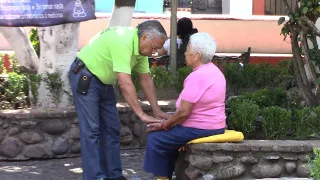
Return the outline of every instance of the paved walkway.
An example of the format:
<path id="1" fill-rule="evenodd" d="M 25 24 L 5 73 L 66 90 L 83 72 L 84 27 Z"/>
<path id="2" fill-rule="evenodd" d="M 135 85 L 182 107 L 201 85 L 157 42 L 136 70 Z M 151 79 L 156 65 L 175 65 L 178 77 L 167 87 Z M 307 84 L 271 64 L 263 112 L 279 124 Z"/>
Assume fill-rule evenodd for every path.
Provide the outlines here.
<path id="1" fill-rule="evenodd" d="M 14 162 L 4 161 L 0 162 L 0 180 L 82 180 L 81 160 L 80 156 L 75 158 L 55 159 L 35 161 L 19 161 Z M 152 175 L 147 173 L 142 170 L 142 166 L 144 157 L 144 149 L 139 149 L 137 150 L 121 150 L 121 156 L 123 167 L 123 174 L 130 180 L 134 177 L 139 177 L 143 180 L 155 180 L 156 178 Z M 278 179 L 263 179 L 266 180 L 305 180 L 308 178 L 284 178 Z"/>
<path id="2" fill-rule="evenodd" d="M 82 180 L 81 160 L 80 156 L 75 158 L 57 159 L 34 161 L 7 162 L 9 161 L 0 162 L 0 180 Z M 136 175 L 140 177 L 143 180 L 155 180 L 156 178 L 152 175 L 147 173 L 142 170 L 142 166 L 144 157 L 144 150 L 122 150 L 121 153 L 123 168 L 123 173 L 129 180 Z"/>

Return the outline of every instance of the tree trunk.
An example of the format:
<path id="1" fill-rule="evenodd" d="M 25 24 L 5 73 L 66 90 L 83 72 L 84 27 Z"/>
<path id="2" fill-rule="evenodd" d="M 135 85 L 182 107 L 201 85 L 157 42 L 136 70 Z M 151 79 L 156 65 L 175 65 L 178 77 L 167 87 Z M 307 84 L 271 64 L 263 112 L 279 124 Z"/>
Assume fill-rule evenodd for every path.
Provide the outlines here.
<path id="1" fill-rule="evenodd" d="M 134 12 L 135 4 L 136 0 L 115 0 L 115 3 L 110 21 L 109 22 L 108 27 L 117 26 L 131 26 L 131 22 L 133 13 Z"/>
<path id="2" fill-rule="evenodd" d="M 54 96 L 52 88 L 48 87 L 48 84 L 41 80 L 39 91 L 39 101 L 38 106 L 43 107 L 54 107 L 52 106 L 66 107 L 70 106 L 70 95 L 71 95 L 68 77 L 67 75 L 72 62 L 76 57 L 78 41 L 79 29 L 79 23 L 70 23 L 61 25 L 46 27 L 37 27 L 40 44 L 40 64 L 38 69 L 38 73 L 42 77 L 46 77 L 48 72 L 48 74 L 61 73 L 62 87 L 60 88 L 62 96 L 59 97 L 59 95 Z M 60 82 L 50 82 L 53 83 L 51 84 Z"/>
<path id="3" fill-rule="evenodd" d="M 19 64 L 25 68 L 36 72 L 38 68 L 39 64 L 39 59 L 35 51 L 32 46 L 31 42 L 28 38 L 28 33 L 24 31 L 26 30 L 24 28 L 14 27 L 0 27 L 0 33 L 6 38 L 7 42 L 9 42 L 11 47 L 14 51 Z"/>
<path id="4" fill-rule="evenodd" d="M 298 32 L 295 31 L 294 28 L 290 27 L 291 31 L 291 40 L 293 56 L 292 62 L 293 60 L 293 66 L 295 75 L 300 92 L 303 98 L 308 106 L 315 106 L 319 104 L 319 100 L 318 100 L 316 95 L 312 93 L 311 88 L 311 83 L 308 81 L 307 76 L 305 69 L 304 63 L 300 54 L 298 42 Z"/>

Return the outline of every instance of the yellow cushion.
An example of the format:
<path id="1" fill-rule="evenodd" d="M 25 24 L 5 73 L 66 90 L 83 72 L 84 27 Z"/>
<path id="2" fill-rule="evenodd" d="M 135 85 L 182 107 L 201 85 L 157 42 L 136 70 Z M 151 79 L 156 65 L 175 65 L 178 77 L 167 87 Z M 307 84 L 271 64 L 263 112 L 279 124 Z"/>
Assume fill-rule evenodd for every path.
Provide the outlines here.
<path id="1" fill-rule="evenodd" d="M 242 132 L 240 132 L 233 130 L 225 130 L 225 132 L 224 134 L 214 135 L 206 137 L 195 139 L 188 142 L 188 144 L 195 143 L 215 143 L 232 142 L 239 142 L 243 140 L 244 138 L 244 136 Z"/>

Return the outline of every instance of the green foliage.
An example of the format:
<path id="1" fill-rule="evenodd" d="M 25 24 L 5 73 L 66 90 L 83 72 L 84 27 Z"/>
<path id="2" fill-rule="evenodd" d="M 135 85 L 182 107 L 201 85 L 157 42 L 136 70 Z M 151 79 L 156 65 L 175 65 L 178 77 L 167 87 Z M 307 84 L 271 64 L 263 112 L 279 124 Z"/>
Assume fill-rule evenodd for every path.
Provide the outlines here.
<path id="1" fill-rule="evenodd" d="M 40 85 L 41 80 L 41 76 L 37 74 L 29 74 L 29 85 L 31 89 L 32 97 L 32 104 L 37 105 L 38 103 L 39 94 L 38 90 Z"/>
<path id="2" fill-rule="evenodd" d="M 16 54 L 13 54 L 9 56 L 11 64 L 10 68 L 11 68 L 13 72 L 20 73 L 21 73 L 21 67 L 15 55 Z"/>
<path id="3" fill-rule="evenodd" d="M 161 67 L 151 67 L 150 71 L 154 84 L 156 88 L 168 88 L 172 86 L 173 82 L 171 72 L 166 70 L 165 68 Z"/>
<path id="4" fill-rule="evenodd" d="M 291 130 L 287 128 L 292 126 L 291 125 L 291 111 L 284 108 L 279 107 L 275 106 L 270 106 L 272 107 L 267 107 L 262 110 L 262 114 L 263 118 L 262 123 L 262 128 L 265 135 L 267 139 L 273 140 L 284 139 L 287 137 L 288 130 Z"/>
<path id="5" fill-rule="evenodd" d="M 240 68 L 238 64 L 234 63 L 223 63 L 223 72 L 227 82 L 227 86 L 228 90 L 234 92 L 235 94 L 239 94 L 240 90 L 245 87 L 246 87 L 247 82 L 244 71 L 242 68 Z"/>
<path id="6" fill-rule="evenodd" d="M 309 158 L 308 165 L 309 163 L 310 176 L 312 179 L 319 180 L 320 178 L 320 149 L 316 149 L 315 147 L 314 152 L 314 157 L 313 159 Z"/>
<path id="7" fill-rule="evenodd" d="M 228 92 L 232 94 L 240 94 L 244 91 L 249 88 L 258 88 L 258 89 L 267 87 L 274 88 L 276 87 L 286 89 L 296 84 L 293 74 L 291 61 L 280 61 L 275 67 L 267 63 L 261 64 L 248 64 L 242 67 L 235 63 L 223 63 L 223 72 L 225 76 L 227 82 L 228 88 Z"/>
<path id="8" fill-rule="evenodd" d="M 287 96 L 286 91 L 282 90 L 284 89 L 276 88 L 272 89 L 268 88 L 264 88 L 253 93 L 246 93 L 240 98 L 245 99 L 247 99 L 256 102 L 257 105 L 261 108 L 272 106 L 288 107 L 287 106 Z"/>
<path id="9" fill-rule="evenodd" d="M 304 107 L 304 108 L 297 110 L 293 111 L 294 119 L 294 129 L 295 127 L 294 134 L 294 138 L 302 140 L 310 138 L 310 136 L 314 134 L 314 133 L 318 133 L 320 130 L 319 126 L 318 126 L 320 122 L 320 116 L 317 115 L 314 110 L 316 109 L 309 107 Z"/>
<path id="10" fill-rule="evenodd" d="M 42 78 L 42 79 L 46 85 L 46 88 L 49 90 L 51 99 L 53 103 L 57 106 L 60 104 L 61 100 L 61 98 L 64 92 L 63 90 L 64 86 L 63 82 L 61 78 L 61 72 L 57 71 L 57 72 L 51 74 L 47 73 L 46 76 Z"/>
<path id="11" fill-rule="evenodd" d="M 182 93 L 181 92 L 183 88 L 184 81 L 188 75 L 192 72 L 192 69 L 189 67 L 185 67 L 177 69 L 176 73 L 176 77 L 174 81 L 174 87 L 178 93 Z"/>
<path id="12" fill-rule="evenodd" d="M 4 73 L 3 72 L 3 54 L 0 54 L 0 74 Z"/>
<path id="13" fill-rule="evenodd" d="M 237 99 L 237 98 L 230 103 L 230 107 L 232 110 L 230 117 L 231 122 L 235 129 L 240 131 L 244 133 L 246 139 L 250 137 L 255 130 L 256 128 L 256 121 L 259 114 L 259 106 L 253 101 L 247 99 L 241 100 L 243 99 Z"/>
<path id="14" fill-rule="evenodd" d="M 0 88 L 1 92 L 0 93 L 0 98 L 1 102 L 0 105 L 0 109 L 11 109 L 24 108 L 27 104 L 27 100 L 26 100 L 28 92 L 28 86 L 26 78 L 24 75 L 18 74 L 14 72 L 10 72 L 12 73 L 8 73 L 8 79 L 6 80 L 2 79 L 1 81 Z"/>
<path id="15" fill-rule="evenodd" d="M 29 38 L 32 44 L 32 45 L 38 56 L 39 58 L 40 54 L 40 45 L 39 38 L 38 34 L 37 29 L 34 28 L 30 30 L 30 34 Z"/>

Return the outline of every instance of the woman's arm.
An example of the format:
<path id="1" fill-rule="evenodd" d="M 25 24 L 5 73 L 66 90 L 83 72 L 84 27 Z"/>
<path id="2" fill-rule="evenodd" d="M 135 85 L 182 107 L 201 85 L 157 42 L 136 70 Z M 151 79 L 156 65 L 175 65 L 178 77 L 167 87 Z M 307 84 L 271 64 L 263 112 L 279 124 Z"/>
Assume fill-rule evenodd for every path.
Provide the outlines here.
<path id="1" fill-rule="evenodd" d="M 189 115 L 190 115 L 191 111 L 192 111 L 193 103 L 191 103 L 182 99 L 181 98 L 180 106 L 178 110 L 171 116 L 169 116 L 168 120 L 163 122 L 162 126 L 163 126 L 164 129 L 167 129 L 173 126 L 181 123 L 186 120 Z"/>

